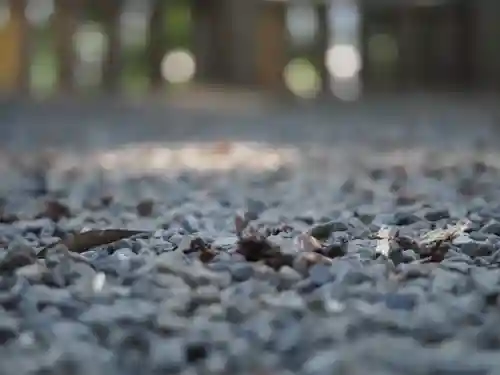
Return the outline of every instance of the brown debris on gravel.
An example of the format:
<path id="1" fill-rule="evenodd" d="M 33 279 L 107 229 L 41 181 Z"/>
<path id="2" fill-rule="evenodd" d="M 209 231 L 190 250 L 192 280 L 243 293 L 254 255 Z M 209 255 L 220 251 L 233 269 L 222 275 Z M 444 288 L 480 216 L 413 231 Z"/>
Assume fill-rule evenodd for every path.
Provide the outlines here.
<path id="1" fill-rule="evenodd" d="M 237 215 L 235 219 L 236 232 L 240 238 L 236 252 L 243 255 L 246 260 L 250 262 L 257 262 L 261 261 L 273 269 L 278 270 L 284 266 L 288 266 L 292 267 L 299 261 L 301 268 L 306 269 L 315 264 L 322 263 L 330 264 L 332 259 L 328 256 L 327 248 L 323 245 L 314 237 L 307 233 L 303 233 L 296 237 L 295 242 L 297 249 L 297 254 L 285 254 L 279 246 L 269 241 L 268 237 L 272 235 L 277 235 L 281 233 L 290 231 L 292 228 L 286 225 L 276 228 L 264 228 L 262 234 Z"/>
<path id="2" fill-rule="evenodd" d="M 189 248 L 184 250 L 184 254 L 198 253 L 198 257 L 201 262 L 206 263 L 210 262 L 217 254 L 217 252 L 211 248 L 209 244 L 207 244 L 201 237 L 195 237 L 190 243 Z"/>
<path id="3" fill-rule="evenodd" d="M 151 217 L 153 213 L 154 207 L 154 201 L 151 199 L 145 199 L 138 203 L 137 208 L 136 206 L 137 214 L 141 217 Z"/>
<path id="4" fill-rule="evenodd" d="M 237 250 L 238 253 L 244 256 L 247 261 L 254 262 L 262 261 L 271 268 L 278 270 L 284 266 L 292 266 L 293 262 L 293 256 L 289 254 L 284 254 L 279 247 L 272 244 L 265 238 L 261 236 L 253 236 L 240 239 Z"/>
<path id="5" fill-rule="evenodd" d="M 438 262 L 442 261 L 450 246 L 451 242 L 469 227 L 469 221 L 463 219 L 456 224 L 445 229 L 438 229 L 428 232 L 420 239 L 419 243 L 420 255 L 428 258 L 424 259 L 429 262 Z"/>
<path id="6" fill-rule="evenodd" d="M 38 253 L 38 257 L 44 257 L 48 249 L 58 245 L 64 245 L 70 252 L 81 253 L 86 251 L 94 247 L 110 244 L 119 240 L 141 234 L 145 234 L 147 232 L 122 229 L 109 229 L 107 230 L 91 230 L 86 232 L 71 234 L 57 242 L 44 248 Z"/>
<path id="7" fill-rule="evenodd" d="M 469 222 L 464 220 L 444 229 L 437 229 L 424 233 L 419 239 L 415 239 L 401 235 L 399 229 L 387 227 L 381 228 L 374 238 L 378 240 L 376 252 L 383 255 L 388 256 L 394 251 L 405 250 L 413 250 L 419 254 L 421 263 L 434 262 L 440 262 L 444 259 L 445 255 L 449 249 L 452 241 L 468 228 Z"/>
<path id="8" fill-rule="evenodd" d="M 55 222 L 57 222 L 64 218 L 68 218 L 71 217 L 71 213 L 69 207 L 59 201 L 55 200 L 49 200 L 45 202 L 45 207 L 42 213 L 39 214 L 39 217 L 45 217 L 50 219 Z"/>

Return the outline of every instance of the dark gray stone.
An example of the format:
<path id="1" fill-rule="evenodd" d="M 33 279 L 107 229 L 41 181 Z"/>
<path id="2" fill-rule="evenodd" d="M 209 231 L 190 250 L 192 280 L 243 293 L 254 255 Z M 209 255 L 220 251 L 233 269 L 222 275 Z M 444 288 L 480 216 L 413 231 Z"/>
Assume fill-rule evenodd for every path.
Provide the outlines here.
<path id="1" fill-rule="evenodd" d="M 499 222 L 495 220 L 492 220 L 482 227 L 480 231 L 483 233 L 488 234 L 493 234 L 499 236 L 500 236 L 500 222 Z"/>
<path id="2" fill-rule="evenodd" d="M 338 232 L 347 231 L 349 228 L 346 222 L 339 221 L 333 220 L 335 221 L 330 221 L 323 223 L 315 225 L 311 230 L 311 235 L 316 238 L 321 239 L 325 239 L 329 237 L 332 232 Z"/>
<path id="3" fill-rule="evenodd" d="M 32 247 L 26 246 L 17 245 L 9 249 L 0 259 L 0 272 L 5 273 L 13 272 L 17 269 L 25 266 L 30 265 L 35 263 L 37 259 L 36 253 Z"/>
<path id="4" fill-rule="evenodd" d="M 469 236 L 465 234 L 462 234 L 453 240 L 453 245 L 457 246 L 463 253 L 467 255 L 472 257 L 479 256 L 487 256 L 492 254 L 495 248 L 490 244 L 486 242 L 481 241 L 477 241 L 473 239 Z"/>
<path id="5" fill-rule="evenodd" d="M 440 208 L 442 209 L 437 209 L 429 210 L 424 214 L 424 218 L 429 221 L 435 222 L 444 219 L 448 219 L 450 216 L 448 209 L 444 208 Z"/>
<path id="6" fill-rule="evenodd" d="M 335 275 L 332 271 L 332 269 L 330 266 L 321 264 L 314 264 L 309 270 L 309 278 L 311 282 L 318 286 L 325 284 L 335 279 Z"/>
<path id="7" fill-rule="evenodd" d="M 394 293 L 390 293 L 385 296 L 385 303 L 387 308 L 395 310 L 412 310 L 417 303 L 417 296 L 410 294 Z"/>
<path id="8" fill-rule="evenodd" d="M 231 273 L 232 277 L 233 280 L 238 282 L 245 281 L 251 278 L 254 273 L 254 270 L 251 264 L 247 263 L 241 263 L 243 262 L 239 263 L 236 263 L 231 265 L 229 269 Z"/>

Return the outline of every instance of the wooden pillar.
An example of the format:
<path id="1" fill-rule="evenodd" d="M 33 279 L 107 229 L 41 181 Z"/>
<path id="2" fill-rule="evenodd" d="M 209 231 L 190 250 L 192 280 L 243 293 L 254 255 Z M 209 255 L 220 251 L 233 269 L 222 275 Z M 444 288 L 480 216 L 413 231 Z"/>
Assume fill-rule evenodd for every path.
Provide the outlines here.
<path id="1" fill-rule="evenodd" d="M 191 3 L 191 13 L 193 29 L 191 37 L 196 64 L 196 73 L 195 80 L 202 83 L 208 83 L 214 80 L 213 68 L 215 64 L 214 53 L 214 5 L 214 1 L 208 0 L 193 0 Z"/>
<path id="2" fill-rule="evenodd" d="M 116 93 L 120 87 L 122 68 L 122 50 L 120 22 L 120 18 L 123 7 L 123 0 L 108 0 L 103 2 L 99 5 L 102 7 L 103 17 L 104 31 L 107 37 L 107 49 L 102 68 L 102 85 L 104 90 L 110 93 Z"/>
<path id="3" fill-rule="evenodd" d="M 259 20 L 256 37 L 257 41 L 256 58 L 257 80 L 258 84 L 266 89 L 279 92 L 286 92 L 286 87 L 283 77 L 283 72 L 287 63 L 288 51 L 288 43 L 286 31 L 285 6 L 279 3 L 263 3 L 260 9 Z"/>
<path id="4" fill-rule="evenodd" d="M 2 58 L 0 62 L 1 70 L 1 83 L 7 90 L 12 91 L 17 94 L 25 94 L 29 92 L 30 80 L 30 26 L 25 14 L 26 4 L 26 0 L 9 0 L 10 20 L 2 31 Z"/>
<path id="5" fill-rule="evenodd" d="M 256 48 L 256 44 L 255 31 L 257 26 L 259 5 L 258 1 L 244 0 L 228 0 L 227 5 L 226 21 L 230 24 L 229 44 L 227 45 L 228 51 L 229 64 L 231 75 L 231 80 L 235 85 L 250 86 L 256 85 L 256 66 L 255 62 Z"/>
<path id="6" fill-rule="evenodd" d="M 148 27 L 147 44 L 146 48 L 148 77 L 151 89 L 155 91 L 161 89 L 164 85 L 164 81 L 161 70 L 161 65 L 166 49 L 165 24 L 165 14 L 168 1 L 162 0 L 152 0 L 152 4 Z"/>
<path id="7" fill-rule="evenodd" d="M 321 96 L 328 96 L 331 94 L 330 85 L 330 76 L 325 62 L 326 53 L 329 47 L 329 36 L 328 13 L 328 9 L 326 5 L 322 4 L 317 6 L 316 10 L 318 25 L 318 29 L 317 40 L 315 46 L 315 53 L 314 59 L 317 63 L 317 68 L 319 72 L 321 86 L 321 90 L 320 92 Z"/>
<path id="8" fill-rule="evenodd" d="M 469 8 L 469 16 L 474 18 L 468 21 L 474 26 L 474 33 L 470 37 L 470 43 L 471 59 L 470 63 L 475 87 L 483 91 L 494 92 L 496 95 L 500 90 L 500 50 L 499 46 L 500 34 L 500 23 L 498 23 L 498 15 L 500 11 L 500 3 L 484 0 L 478 0 L 467 4 Z"/>
<path id="9" fill-rule="evenodd" d="M 418 42 L 416 33 L 418 32 L 418 26 L 415 22 L 412 11 L 412 7 L 402 5 L 399 8 L 398 43 L 400 55 L 400 59 L 399 80 L 403 89 L 412 90 L 417 88 L 419 80 L 418 65 Z"/>
<path id="10" fill-rule="evenodd" d="M 466 0 L 463 0 L 459 2 L 457 12 L 457 35 L 460 65 L 460 75 L 465 88 L 469 89 L 473 89 L 476 76 L 474 69 L 475 51 L 474 51 L 476 32 L 477 28 L 476 21 L 475 5 Z"/>
<path id="11" fill-rule="evenodd" d="M 74 36 L 77 30 L 78 25 L 79 13 L 81 9 L 82 0 L 55 0 L 55 12 L 53 22 L 56 52 L 58 68 L 58 82 L 59 90 L 63 92 L 73 92 L 75 88 L 74 72 L 75 73 L 76 58 L 74 42 Z"/>

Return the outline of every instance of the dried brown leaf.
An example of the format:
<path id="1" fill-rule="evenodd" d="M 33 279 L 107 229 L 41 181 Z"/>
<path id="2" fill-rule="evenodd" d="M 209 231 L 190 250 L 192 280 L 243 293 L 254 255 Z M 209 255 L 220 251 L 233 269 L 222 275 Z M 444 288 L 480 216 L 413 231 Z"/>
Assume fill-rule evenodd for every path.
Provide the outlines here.
<path id="1" fill-rule="evenodd" d="M 56 243 L 43 248 L 38 254 L 39 257 L 43 257 L 49 248 L 58 245 L 65 245 L 70 252 L 81 253 L 97 246 L 106 245 L 125 238 L 131 237 L 135 235 L 148 233 L 143 231 L 139 231 L 122 229 L 108 229 L 106 230 L 92 230 L 82 233 L 72 234 Z"/>

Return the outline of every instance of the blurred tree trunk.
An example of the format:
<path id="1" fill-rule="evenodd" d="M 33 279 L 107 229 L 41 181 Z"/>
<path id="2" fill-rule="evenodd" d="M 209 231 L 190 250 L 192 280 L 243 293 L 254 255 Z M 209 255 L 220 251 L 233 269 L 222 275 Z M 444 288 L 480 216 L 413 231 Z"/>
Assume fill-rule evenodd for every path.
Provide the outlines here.
<path id="1" fill-rule="evenodd" d="M 209 83 L 214 80 L 214 67 L 215 63 L 214 48 L 214 13 L 215 9 L 213 0 L 193 0 L 191 4 L 191 16 L 193 21 L 192 42 L 194 53 L 197 65 L 196 70 L 196 80 L 202 83 Z"/>
<path id="2" fill-rule="evenodd" d="M 123 7 L 123 0 L 108 0 L 101 3 L 103 18 L 104 29 L 107 39 L 107 49 L 102 68 L 102 85 L 104 90 L 110 93 L 116 93 L 120 87 L 122 68 L 122 50 L 120 22 L 120 18 Z"/>
<path id="3" fill-rule="evenodd" d="M 152 0 L 152 6 L 149 20 L 146 51 L 147 55 L 148 77 L 151 89 L 155 91 L 161 89 L 164 84 L 161 68 L 161 64 L 165 53 L 166 47 L 165 24 L 166 7 L 169 1 L 163 0 Z"/>
<path id="4" fill-rule="evenodd" d="M 283 77 L 283 72 L 286 66 L 289 55 L 289 51 L 287 43 L 285 12 L 287 7 L 280 3 L 272 2 L 262 4 L 257 31 L 257 44 L 256 63 L 258 84 L 266 89 L 274 91 L 278 93 L 286 93 L 286 86 Z"/>
<path id="5" fill-rule="evenodd" d="M 58 81 L 59 89 L 63 92 L 74 92 L 74 74 L 76 59 L 75 47 L 73 39 L 77 29 L 79 12 L 82 4 L 82 0 L 55 0 L 55 11 L 53 23 L 54 30 L 55 44 L 58 68 Z"/>
<path id="6" fill-rule="evenodd" d="M 227 0 L 226 3 L 227 12 L 225 21 L 229 23 L 228 27 L 230 31 L 229 35 L 228 54 L 231 78 L 232 83 L 245 86 L 251 86 L 255 85 L 257 80 L 256 67 L 256 47 L 259 12 L 259 2 L 246 0 Z"/>
<path id="7" fill-rule="evenodd" d="M 319 5 L 316 9 L 318 25 L 318 31 L 315 55 L 315 60 L 318 64 L 317 68 L 320 76 L 321 87 L 320 96 L 331 96 L 330 81 L 330 74 L 326 65 L 326 53 L 329 47 L 329 37 L 328 14 L 328 8 L 324 5 Z"/>
<path id="8" fill-rule="evenodd" d="M 9 7 L 11 14 L 11 21 L 14 28 L 14 32 L 16 37 L 17 47 L 15 52 L 17 56 L 14 57 L 18 65 L 16 72 L 14 87 L 15 93 L 21 95 L 29 93 L 30 85 L 30 54 L 30 26 L 25 13 L 27 2 L 26 0 L 9 0 Z"/>

